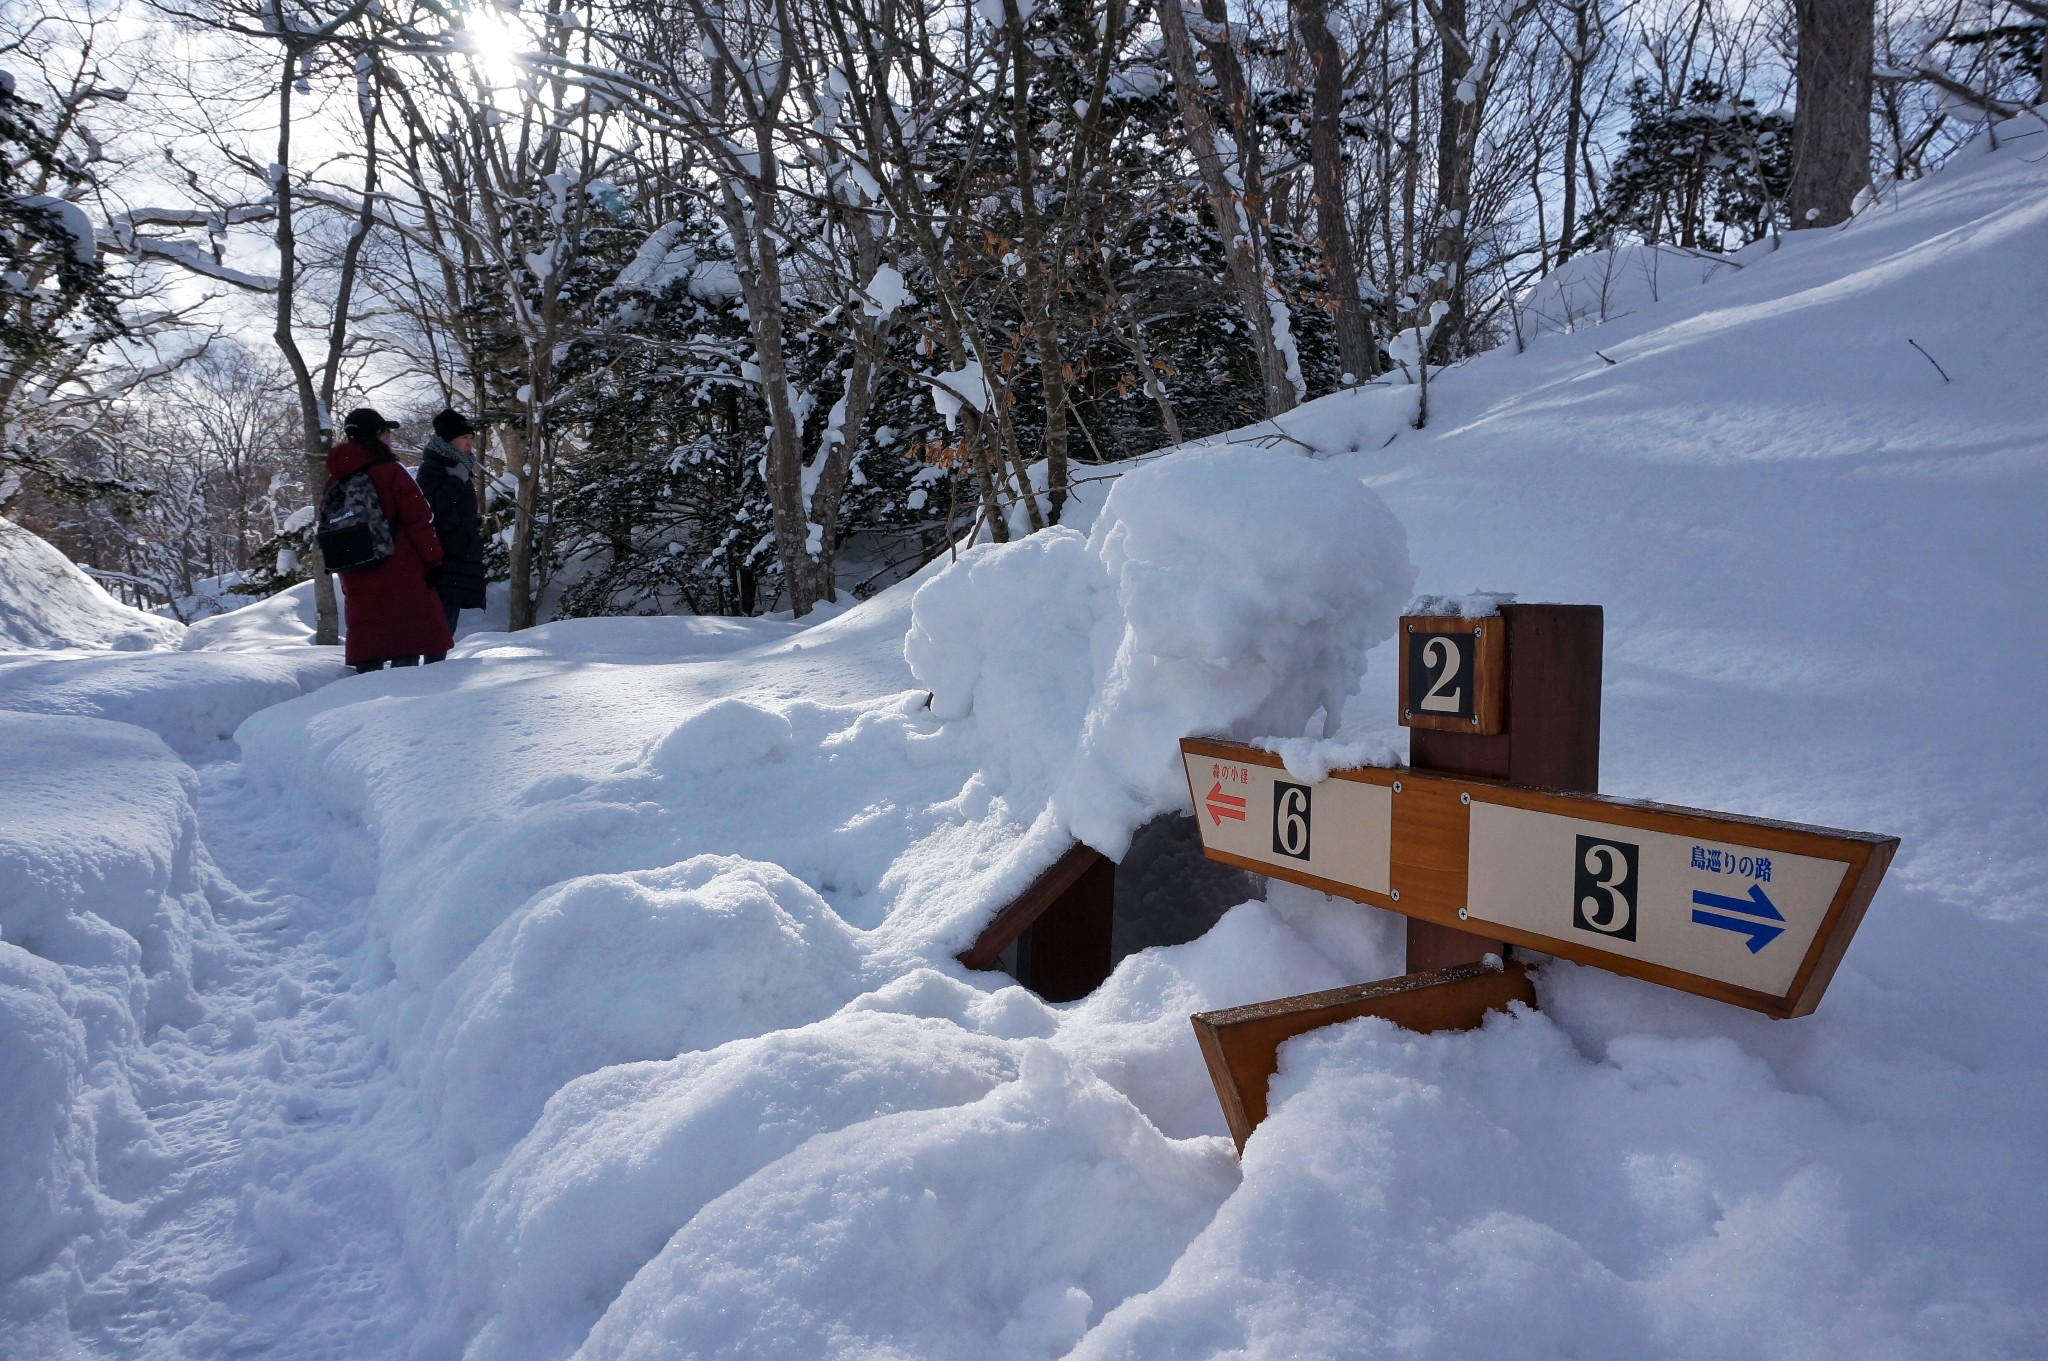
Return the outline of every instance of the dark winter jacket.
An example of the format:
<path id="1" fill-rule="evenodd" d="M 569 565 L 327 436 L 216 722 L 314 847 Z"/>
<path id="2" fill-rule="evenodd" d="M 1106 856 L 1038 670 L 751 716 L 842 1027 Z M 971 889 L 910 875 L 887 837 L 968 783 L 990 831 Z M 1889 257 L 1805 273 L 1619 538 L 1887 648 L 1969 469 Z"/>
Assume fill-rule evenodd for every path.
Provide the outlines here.
<path id="1" fill-rule="evenodd" d="M 471 461 L 437 436 L 430 439 L 423 451 L 417 481 L 433 512 L 434 527 L 443 551 L 443 563 L 437 591 L 444 600 L 461 609 L 485 607 L 485 544 L 480 513 L 472 479 Z"/>
<path id="2" fill-rule="evenodd" d="M 393 525 L 394 555 L 372 568 L 340 574 L 345 600 L 346 660 L 349 664 L 441 654 L 453 645 L 442 606 L 426 579 L 427 569 L 439 566 L 443 556 L 428 505 L 413 479 L 386 447 L 349 441 L 334 446 L 325 457 L 330 482 L 366 469 L 377 490 L 383 512 Z"/>

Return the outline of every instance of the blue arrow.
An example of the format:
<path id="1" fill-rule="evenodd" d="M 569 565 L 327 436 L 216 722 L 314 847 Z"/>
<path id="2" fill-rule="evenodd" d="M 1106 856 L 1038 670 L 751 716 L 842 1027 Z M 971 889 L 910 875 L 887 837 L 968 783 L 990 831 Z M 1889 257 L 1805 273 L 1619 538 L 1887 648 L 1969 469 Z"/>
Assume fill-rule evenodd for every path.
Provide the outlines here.
<path id="1" fill-rule="evenodd" d="M 1692 894 L 1692 902 L 1697 906 L 1711 907 L 1782 922 L 1784 918 L 1758 884 L 1751 887 L 1747 898 L 1738 898 L 1696 890 Z M 1700 918 L 1695 914 L 1696 921 Z"/>
<path id="2" fill-rule="evenodd" d="M 1692 914 L 1693 923 L 1732 931 L 1749 936 L 1747 947 L 1752 954 L 1757 953 L 1783 933 L 1784 928 L 1751 919 L 1727 916 L 1696 910 Z"/>

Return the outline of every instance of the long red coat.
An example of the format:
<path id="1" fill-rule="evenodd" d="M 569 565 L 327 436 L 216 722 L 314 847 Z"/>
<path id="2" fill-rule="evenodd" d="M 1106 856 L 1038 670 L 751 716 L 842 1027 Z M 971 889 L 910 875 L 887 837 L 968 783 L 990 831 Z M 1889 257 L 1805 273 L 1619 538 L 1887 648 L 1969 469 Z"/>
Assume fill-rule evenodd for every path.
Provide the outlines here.
<path id="1" fill-rule="evenodd" d="M 346 632 L 345 658 L 348 665 L 445 653 L 453 643 L 441 602 L 424 577 L 427 568 L 440 565 L 443 553 L 433 527 L 431 509 L 411 476 L 387 450 L 372 448 L 350 441 L 332 447 L 325 458 L 330 480 L 349 476 L 367 467 L 386 516 L 393 523 L 395 553 L 375 567 L 338 575 L 344 591 Z"/>

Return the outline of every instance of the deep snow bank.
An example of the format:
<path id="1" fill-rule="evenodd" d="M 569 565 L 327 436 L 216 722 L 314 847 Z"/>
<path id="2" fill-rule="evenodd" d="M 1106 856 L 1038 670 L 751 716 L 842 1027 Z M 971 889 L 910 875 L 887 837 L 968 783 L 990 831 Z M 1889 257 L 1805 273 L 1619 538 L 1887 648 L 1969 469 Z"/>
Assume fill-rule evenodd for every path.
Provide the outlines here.
<path id="1" fill-rule="evenodd" d="M 1770 240 L 1724 257 L 1674 246 L 1633 243 L 1576 255 L 1540 279 L 1516 303 L 1509 317 L 1519 343 L 1528 345 L 1544 335 L 1576 333 L 1620 321 L 1737 269 L 1769 252 Z"/>
<path id="2" fill-rule="evenodd" d="M 314 648 L 311 585 L 307 584 L 190 626 L 169 625 L 171 632 L 147 650 L 126 649 L 118 638 L 112 651 L 82 651 L 76 606 L 83 585 L 121 611 L 99 588 L 38 539 L 30 556 L 51 570 L 31 594 L 45 637 L 60 620 L 70 620 L 64 641 L 31 643 L 28 648 L 64 648 L 59 652 L 8 649 L 6 603 L 10 588 L 34 581 L 17 571 L 9 577 L 6 530 L 0 527 L 0 710 L 110 719 L 148 729 L 188 760 L 200 761 L 231 757 L 233 732 L 251 714 L 319 687 L 345 674 L 339 648 Z M 127 611 L 93 618 L 126 628 L 130 616 L 152 628 L 167 621 Z M 56 556 L 62 571 L 45 561 Z"/>
<path id="3" fill-rule="evenodd" d="M 145 1185 L 158 1173 L 151 1130 L 134 1093 L 145 1038 L 161 1024 L 190 1022 L 198 1013 L 197 987 L 225 949 L 207 893 L 210 872 L 198 843 L 193 772 L 154 736 L 131 726 L 85 718 L 0 712 L 0 1094 L 0 1321 L 63 1315 L 79 1254 L 126 1219 L 118 1188 Z"/>
<path id="4" fill-rule="evenodd" d="M 275 594 L 199 620 L 188 626 L 180 643 L 182 650 L 211 652 L 270 651 L 313 644 L 316 633 L 316 610 L 313 585 L 309 580 Z"/>
<path id="5" fill-rule="evenodd" d="M 178 623 L 123 606 L 53 546 L 5 517 L 0 517 L 0 652 L 75 648 L 126 651 L 139 651 L 176 646 L 184 631 Z"/>
<path id="6" fill-rule="evenodd" d="M 1335 733 L 1372 647 L 1389 636 L 1415 582 L 1404 531 L 1382 502 L 1357 480 L 1291 454 L 1219 449 L 1156 462 L 1118 478 L 1088 537 L 1059 527 L 1012 544 L 979 548 L 923 585 L 915 597 L 904 653 L 913 673 L 932 692 L 932 712 L 943 721 L 972 717 L 987 779 L 1012 791 L 1049 786 L 1056 815 L 1073 836 L 1118 859 L 1143 820 L 1185 802 L 1176 742 L 1185 735 L 1301 735 L 1320 714 L 1319 736 Z"/>
<path id="7" fill-rule="evenodd" d="M 968 552 L 854 614 L 746 652 L 708 634 L 693 666 L 645 664 L 646 644 L 622 653 L 613 638 L 683 639 L 659 620 L 583 631 L 566 624 L 535 640 L 484 638 L 440 668 L 349 679 L 309 701 L 260 712 L 240 732 L 251 778 L 372 830 L 382 859 L 376 907 L 399 980 L 414 996 L 406 1027 L 471 1010 L 453 999 L 498 986 L 464 963 L 497 935 L 521 930 L 522 906 L 599 876 L 673 866 L 709 853 L 778 865 L 814 890 L 837 918 L 868 933 L 844 983 L 958 950 L 991 912 L 1079 834 L 1119 853 L 1137 825 L 1183 801 L 1168 733 L 1299 731 L 1320 712 L 1332 723 L 1375 641 L 1388 632 L 1413 579 L 1399 525 L 1359 482 L 1290 454 L 1230 453 L 1167 461 L 1122 479 L 1085 540 L 1070 531 Z M 563 665 L 551 640 L 581 633 L 622 664 Z M 1180 602 L 1187 584 L 1213 581 L 1213 609 L 1189 612 Z M 941 693 L 929 709 L 900 658 L 905 650 Z M 651 1055 L 614 1047 L 584 1056 L 591 1066 Z M 509 1056 L 534 1022 L 502 1038 Z M 480 957 L 510 960 L 495 942 Z"/>
<path id="8" fill-rule="evenodd" d="M 198 761 L 231 756 L 233 733 L 250 714 L 313 690 L 346 674 L 338 649 L 289 646 L 268 651 L 47 654 L 0 654 L 0 710 L 103 718 L 147 728 L 186 759 Z"/>

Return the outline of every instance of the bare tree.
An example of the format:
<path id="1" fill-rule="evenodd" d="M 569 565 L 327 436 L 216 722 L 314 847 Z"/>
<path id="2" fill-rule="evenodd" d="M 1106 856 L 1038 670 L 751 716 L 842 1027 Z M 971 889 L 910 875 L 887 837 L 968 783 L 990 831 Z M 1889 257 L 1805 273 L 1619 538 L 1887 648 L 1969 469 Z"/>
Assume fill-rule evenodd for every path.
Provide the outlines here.
<path id="1" fill-rule="evenodd" d="M 1172 69 L 1186 148 L 1198 171 L 1223 249 L 1228 277 L 1244 317 L 1264 391 L 1268 417 L 1285 413 L 1299 401 L 1294 379 L 1275 333 L 1285 314 L 1275 312 L 1276 295 L 1271 285 L 1269 262 L 1262 257 L 1257 229 L 1264 202 L 1244 176 L 1249 167 L 1241 154 L 1235 167 L 1225 166 L 1180 0 L 1162 0 L 1157 11 L 1166 51 Z M 1244 81 L 1231 56 L 1228 20 L 1220 25 L 1204 16 L 1203 22 L 1218 40 L 1207 45 L 1224 99 L 1243 101 Z"/>
<path id="2" fill-rule="evenodd" d="M 1295 23 L 1308 73 L 1311 96 L 1309 143 L 1318 240 L 1330 275 L 1339 361 L 1350 382 L 1362 382 L 1380 372 L 1379 354 L 1360 291 L 1360 266 L 1350 224 L 1351 212 L 1343 176 L 1343 128 L 1346 62 L 1328 23 L 1326 0 L 1294 0 Z M 1382 9 L 1382 31 L 1393 12 Z"/>

